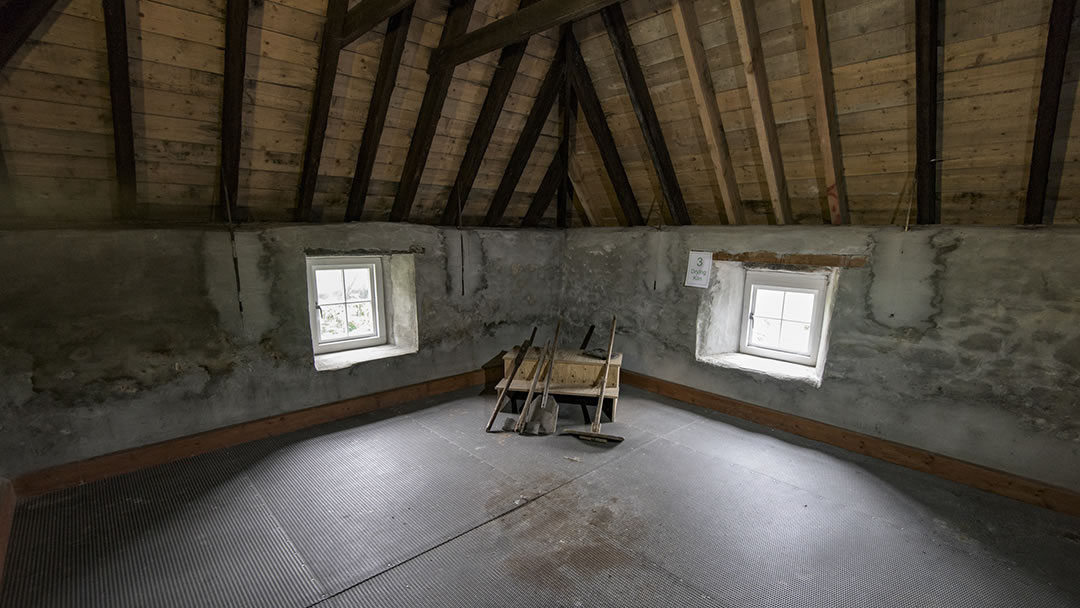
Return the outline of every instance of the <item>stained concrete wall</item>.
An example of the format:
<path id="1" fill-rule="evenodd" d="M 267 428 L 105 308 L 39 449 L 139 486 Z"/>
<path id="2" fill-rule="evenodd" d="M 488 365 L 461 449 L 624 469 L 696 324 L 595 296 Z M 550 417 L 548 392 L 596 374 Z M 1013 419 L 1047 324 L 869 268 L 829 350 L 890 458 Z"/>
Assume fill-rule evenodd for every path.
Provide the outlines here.
<path id="1" fill-rule="evenodd" d="M 591 323 L 606 328 L 612 312 L 619 318 L 618 346 L 627 369 L 1056 484 L 1080 491 L 1080 279 L 1074 261 L 1080 248 L 1080 230 L 1005 228 L 940 228 L 911 230 L 863 227 L 718 227 L 714 228 L 571 230 L 566 244 L 563 300 L 572 336 Z M 869 254 L 870 266 L 841 271 L 827 359 L 821 388 L 711 365 L 695 360 L 699 305 L 707 290 L 683 287 L 688 250 L 769 251 L 784 253 Z"/>
<path id="2" fill-rule="evenodd" d="M 562 234 L 536 231 L 456 231 L 417 226 L 364 223 L 334 226 L 294 226 L 240 230 L 236 235 L 243 311 L 240 316 L 229 236 L 224 230 L 48 230 L 0 231 L 0 477 L 10 477 L 47 466 L 476 369 L 508 346 L 524 339 L 535 322 L 554 323 L 552 306 L 561 277 Z M 420 352 L 332 372 L 314 371 L 307 311 L 305 250 L 327 253 L 415 252 Z"/>

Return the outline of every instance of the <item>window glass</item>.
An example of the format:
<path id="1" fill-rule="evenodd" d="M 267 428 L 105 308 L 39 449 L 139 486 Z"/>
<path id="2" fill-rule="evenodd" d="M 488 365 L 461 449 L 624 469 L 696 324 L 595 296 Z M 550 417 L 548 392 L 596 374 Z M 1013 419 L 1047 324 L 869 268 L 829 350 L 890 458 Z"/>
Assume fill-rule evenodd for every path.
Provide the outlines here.
<path id="1" fill-rule="evenodd" d="M 334 257 L 330 258 L 309 258 L 309 299 L 311 310 L 313 345 L 317 354 L 323 352 L 332 352 L 387 343 L 380 311 L 382 304 L 380 290 L 381 270 L 379 258 L 363 257 Z"/>
<path id="2" fill-rule="evenodd" d="M 748 271 L 743 326 L 744 335 L 741 350 L 755 355 L 812 365 L 816 362 L 821 330 L 825 279 L 821 274 L 763 271 Z"/>

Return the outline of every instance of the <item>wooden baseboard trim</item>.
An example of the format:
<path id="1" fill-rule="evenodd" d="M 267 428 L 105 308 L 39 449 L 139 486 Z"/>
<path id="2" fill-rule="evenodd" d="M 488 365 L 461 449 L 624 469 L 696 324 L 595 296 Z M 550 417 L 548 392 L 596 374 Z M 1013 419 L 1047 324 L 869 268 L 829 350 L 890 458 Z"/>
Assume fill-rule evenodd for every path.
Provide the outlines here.
<path id="1" fill-rule="evenodd" d="M 983 490 L 1074 516 L 1080 516 L 1080 493 L 903 444 L 844 429 L 836 426 L 747 403 L 687 386 L 625 370 L 621 372 L 621 380 L 630 385 L 658 394 L 766 426 L 832 445 Z"/>
<path id="2" fill-rule="evenodd" d="M 9 543 L 15 508 L 16 496 L 12 483 L 5 478 L 0 478 L 0 587 L 2 587 L 6 554 Z"/>
<path id="3" fill-rule="evenodd" d="M 21 498 L 38 495 L 89 482 L 166 463 L 255 440 L 282 434 L 423 398 L 485 384 L 485 370 L 481 369 L 288 413 L 238 424 L 175 439 L 112 453 L 81 461 L 61 465 L 25 474 L 14 480 L 14 492 Z"/>

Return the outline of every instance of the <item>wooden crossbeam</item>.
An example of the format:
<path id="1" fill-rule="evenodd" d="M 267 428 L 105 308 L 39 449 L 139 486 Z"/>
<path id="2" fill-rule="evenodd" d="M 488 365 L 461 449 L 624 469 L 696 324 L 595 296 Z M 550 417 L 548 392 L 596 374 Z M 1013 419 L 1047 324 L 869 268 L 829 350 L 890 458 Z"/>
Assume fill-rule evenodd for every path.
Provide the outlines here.
<path id="1" fill-rule="evenodd" d="M 575 142 L 575 130 L 577 118 L 577 98 L 568 78 L 564 77 L 564 81 L 560 93 L 561 133 L 559 150 L 557 154 L 562 157 L 562 164 L 563 172 L 557 189 L 557 210 L 556 225 L 561 228 L 570 228 L 570 209 L 574 193 L 573 186 L 570 179 L 569 170 Z M 561 26 L 560 43 L 565 58 L 568 52 L 569 37 L 573 35 L 572 24 L 565 24 Z M 585 225 L 589 225 L 589 218 L 583 214 L 581 219 Z"/>
<path id="2" fill-rule="evenodd" d="M 766 178 L 774 212 L 775 220 L 778 224 L 790 224 L 793 220 L 781 156 L 777 131 L 768 84 L 758 25 L 753 0 L 730 0 L 741 55 L 747 76 L 747 86 Z"/>
<path id="3" fill-rule="evenodd" d="M 571 82 L 577 95 L 583 114 L 599 150 L 604 165 L 627 224 L 631 226 L 643 225 L 644 221 L 617 149 L 615 141 L 609 127 L 601 104 L 575 38 L 571 37 L 568 46 L 569 52 L 567 58 L 567 75 Z"/>
<path id="4" fill-rule="evenodd" d="M 0 146 L 0 216 L 12 216 L 16 214 L 17 210 L 14 199 L 14 195 L 10 175 L 8 171 L 3 148 Z"/>
<path id="5" fill-rule="evenodd" d="M 497 226 L 501 221 L 511 197 L 526 166 L 560 90 L 564 76 L 564 56 L 560 47 L 550 65 L 506 167 L 502 178 L 486 214 L 484 222 L 484 226 Z"/>
<path id="6" fill-rule="evenodd" d="M 34 30 L 45 18 L 49 13 L 58 0 L 9 0 L 0 3 L 0 68 L 6 65 L 8 61 L 18 50 L 29 37 Z"/>
<path id="7" fill-rule="evenodd" d="M 390 18 L 380 55 L 380 60 L 366 119 L 355 170 L 349 193 L 345 221 L 357 221 L 361 218 L 382 133 L 390 103 L 407 37 L 414 5 L 410 3 L 406 8 Z"/>
<path id="8" fill-rule="evenodd" d="M 619 4 L 613 4 L 602 10 L 601 14 L 634 111 L 639 123 L 669 211 L 676 224 L 687 225 L 692 223 L 675 171 L 665 139 L 642 68 L 638 59 L 625 17 Z"/>
<path id="9" fill-rule="evenodd" d="M 837 117 L 824 0 L 801 0 L 801 10 L 806 42 L 810 80 L 814 95 L 815 121 L 823 160 L 826 190 L 830 218 L 832 225 L 850 223 Z"/>
<path id="10" fill-rule="evenodd" d="M 1055 206 L 1052 200 L 1048 205 L 1047 197 L 1048 181 L 1064 72 L 1076 0 L 1054 0 L 1051 9 L 1037 115 L 1024 216 L 1024 224 L 1053 224 Z"/>
<path id="11" fill-rule="evenodd" d="M 915 169 L 917 220 L 918 224 L 936 224 L 941 222 L 941 207 L 937 192 L 936 164 L 938 156 L 937 134 L 938 104 L 938 22 L 940 14 L 938 0 L 923 0 L 915 3 L 916 55 L 916 107 L 915 111 L 916 127 L 916 165 Z"/>
<path id="12" fill-rule="evenodd" d="M 389 220 L 397 222 L 407 220 L 413 204 L 453 75 L 452 69 L 433 73 L 429 77 L 404 165 Z M 449 9 L 440 40 L 440 48 L 464 35 L 473 11 L 475 0 L 452 0 Z"/>
<path id="13" fill-rule="evenodd" d="M 476 123 L 442 215 L 442 224 L 449 225 L 457 223 L 459 219 L 459 210 L 464 208 L 516 75 L 527 46 L 528 38 L 504 47 L 501 52 L 498 65 L 490 83 Z M 537 0 L 523 0 L 521 7 L 526 7 Z"/>
<path id="14" fill-rule="evenodd" d="M 699 25 L 692 0 L 673 0 L 672 13 L 683 54 L 688 68 L 690 84 L 694 94 L 723 203 L 723 210 L 728 224 L 735 225 L 744 223 L 744 215 L 733 166 L 710 71 L 707 62 Z"/>
<path id="15" fill-rule="evenodd" d="M 127 35 L 125 0 L 103 0 L 103 11 L 105 24 L 114 142 L 114 150 L 118 188 L 118 198 L 115 214 L 118 218 L 130 219 L 136 216 L 136 175 Z"/>
<path id="16" fill-rule="evenodd" d="M 222 105 L 220 165 L 220 201 L 223 219 L 235 222 L 238 218 L 238 182 L 241 147 L 243 104 L 243 95 L 245 84 L 247 34 L 250 0 L 227 0 L 225 27 L 225 58 Z"/>
<path id="17" fill-rule="evenodd" d="M 312 112 L 308 129 L 295 218 L 298 221 L 312 221 L 316 219 L 312 207 L 332 97 L 334 83 L 341 50 L 341 24 L 346 12 L 348 0 L 329 0 L 324 28 L 315 88 L 313 97 Z"/>
<path id="18" fill-rule="evenodd" d="M 553 158 L 521 224 L 522 227 L 535 227 L 544 216 L 561 182 L 565 181 L 566 171 L 563 156 L 557 152 Z"/>
<path id="19" fill-rule="evenodd" d="M 400 13 L 408 7 L 413 5 L 414 0 L 362 0 L 346 13 L 343 21 L 339 40 L 342 47 L 351 43 L 369 31 L 380 23 Z"/>
<path id="20" fill-rule="evenodd" d="M 533 35 L 567 23 L 571 23 L 615 3 L 620 0 L 540 0 L 533 4 L 457 39 L 446 45 L 442 45 L 434 54 L 429 71 L 438 71 L 451 69 L 457 65 L 519 41 L 526 40 Z"/>

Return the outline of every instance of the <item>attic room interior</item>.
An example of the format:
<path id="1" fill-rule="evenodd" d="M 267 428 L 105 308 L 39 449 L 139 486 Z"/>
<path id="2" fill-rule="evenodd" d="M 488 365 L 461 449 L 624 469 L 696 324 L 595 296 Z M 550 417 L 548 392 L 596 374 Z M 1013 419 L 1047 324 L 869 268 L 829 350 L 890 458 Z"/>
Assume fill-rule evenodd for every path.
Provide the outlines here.
<path id="1" fill-rule="evenodd" d="M 1080 48 L 1075 0 L 0 0 L 0 607 L 351 607 L 356 606 L 1077 607 L 1080 603 L 1080 284 L 1073 261 L 1080 246 Z"/>

